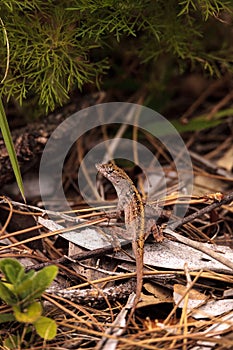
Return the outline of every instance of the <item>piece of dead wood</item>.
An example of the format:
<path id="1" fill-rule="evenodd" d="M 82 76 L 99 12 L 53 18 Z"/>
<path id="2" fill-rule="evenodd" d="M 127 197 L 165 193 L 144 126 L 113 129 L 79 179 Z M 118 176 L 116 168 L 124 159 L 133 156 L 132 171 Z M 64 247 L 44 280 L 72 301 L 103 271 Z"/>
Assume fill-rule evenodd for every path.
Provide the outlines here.
<path id="1" fill-rule="evenodd" d="M 214 259 L 218 261 L 222 264 L 228 267 L 233 270 L 233 262 L 211 249 L 211 246 L 209 246 L 209 247 L 204 244 L 200 242 L 195 241 L 181 235 L 167 228 L 163 231 L 173 237 L 174 237 L 180 242 L 186 245 L 203 252 L 204 253 L 208 255 Z"/>
<path id="2" fill-rule="evenodd" d="M 111 301 L 122 300 L 126 299 L 132 292 L 134 289 L 135 291 L 136 282 L 133 280 L 113 287 L 105 288 L 101 289 L 101 293 L 99 293 L 98 289 L 93 289 L 95 288 L 89 289 L 62 289 L 58 287 L 51 287 L 45 292 L 53 295 L 53 294 L 57 295 L 66 299 L 80 303 L 87 304 L 91 304 L 92 306 L 97 305 L 103 302 L 107 299 Z"/>
<path id="3" fill-rule="evenodd" d="M 227 204 L 233 201 L 233 192 L 231 192 L 226 195 L 224 195 L 222 199 L 218 201 L 216 201 L 199 210 L 198 210 L 194 213 L 181 219 L 176 221 L 170 225 L 169 226 L 168 228 L 172 230 L 173 230 L 176 228 L 180 227 L 185 224 L 189 222 L 191 222 L 195 219 L 202 216 L 203 215 L 210 212 L 216 208 L 220 207 L 225 204 Z"/>
<path id="4" fill-rule="evenodd" d="M 133 306 L 136 295 L 135 293 L 130 294 L 130 295 L 126 304 L 122 309 L 112 324 L 105 332 L 102 338 L 97 345 L 95 349 L 96 350 L 115 350 L 118 343 L 118 337 L 124 333 L 126 325 L 126 317 L 128 313 L 129 313 Z M 109 335 L 113 336 L 110 338 L 105 335 Z"/>

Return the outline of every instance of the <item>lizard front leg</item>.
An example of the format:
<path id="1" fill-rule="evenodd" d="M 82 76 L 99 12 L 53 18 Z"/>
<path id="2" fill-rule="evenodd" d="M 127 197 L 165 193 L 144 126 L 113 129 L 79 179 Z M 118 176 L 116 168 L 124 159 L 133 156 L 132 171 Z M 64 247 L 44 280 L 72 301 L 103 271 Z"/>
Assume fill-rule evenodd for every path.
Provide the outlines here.
<path id="1" fill-rule="evenodd" d="M 146 220 L 145 235 L 145 240 L 147 239 L 150 234 L 152 234 L 156 242 L 162 242 L 164 240 L 163 231 L 163 227 L 157 225 L 155 220 L 151 218 Z"/>

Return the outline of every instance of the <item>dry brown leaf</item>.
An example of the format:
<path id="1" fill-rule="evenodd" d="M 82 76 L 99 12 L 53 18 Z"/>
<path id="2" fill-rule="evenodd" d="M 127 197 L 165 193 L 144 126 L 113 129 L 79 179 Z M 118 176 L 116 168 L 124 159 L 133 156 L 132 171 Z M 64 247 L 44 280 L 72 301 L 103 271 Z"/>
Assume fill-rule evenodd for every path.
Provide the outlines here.
<path id="1" fill-rule="evenodd" d="M 175 303 L 177 304 L 179 303 L 178 307 L 182 309 L 185 303 L 185 296 L 188 292 L 188 310 L 192 310 L 194 308 L 198 307 L 198 306 L 203 304 L 208 298 L 205 294 L 201 293 L 198 291 L 194 289 L 190 289 L 187 293 L 187 287 L 179 284 L 175 284 L 174 287 L 174 291 L 173 295 Z M 180 299 L 184 298 L 183 299 L 183 300 Z"/>
<path id="2" fill-rule="evenodd" d="M 139 302 L 138 307 L 142 307 L 163 303 L 173 303 L 173 298 L 170 291 L 167 288 L 152 284 L 153 283 L 146 283 L 142 286 L 151 294 L 145 294 L 141 293 L 141 299 L 143 299 Z"/>

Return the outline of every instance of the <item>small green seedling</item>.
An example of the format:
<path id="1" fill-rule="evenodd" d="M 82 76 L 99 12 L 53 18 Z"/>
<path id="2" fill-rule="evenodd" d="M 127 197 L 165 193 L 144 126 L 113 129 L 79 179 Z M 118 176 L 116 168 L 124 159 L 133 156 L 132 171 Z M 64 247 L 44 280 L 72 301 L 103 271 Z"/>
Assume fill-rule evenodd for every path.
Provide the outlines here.
<path id="1" fill-rule="evenodd" d="M 42 306 L 38 299 L 55 278 L 57 274 L 58 270 L 57 266 L 52 265 L 44 268 L 38 272 L 31 270 L 25 273 L 25 269 L 16 259 L 6 258 L 0 260 L 0 269 L 4 275 L 4 277 L 0 282 L 0 298 L 12 308 L 12 313 L 0 314 L 0 323 L 14 321 L 26 324 L 32 324 L 35 328 L 37 333 L 43 338 L 47 340 L 51 340 L 56 336 L 57 328 L 55 321 L 47 317 L 42 317 Z"/>

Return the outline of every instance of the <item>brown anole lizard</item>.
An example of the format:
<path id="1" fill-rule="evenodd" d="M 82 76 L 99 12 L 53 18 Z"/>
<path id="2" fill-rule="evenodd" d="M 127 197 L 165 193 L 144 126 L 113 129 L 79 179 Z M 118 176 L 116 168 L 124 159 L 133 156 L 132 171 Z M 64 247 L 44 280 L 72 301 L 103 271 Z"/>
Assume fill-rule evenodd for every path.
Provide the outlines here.
<path id="1" fill-rule="evenodd" d="M 136 294 L 133 307 L 131 312 L 129 318 L 130 319 L 140 298 L 143 282 L 143 260 L 144 252 L 145 230 L 145 211 L 143 202 L 141 197 L 138 191 L 133 182 L 127 174 L 120 168 L 112 163 L 107 164 L 96 164 L 97 170 L 112 183 L 117 193 L 118 197 L 118 211 L 124 211 L 126 229 L 128 233 L 132 240 L 132 246 L 136 261 L 136 271 L 137 277 Z"/>

